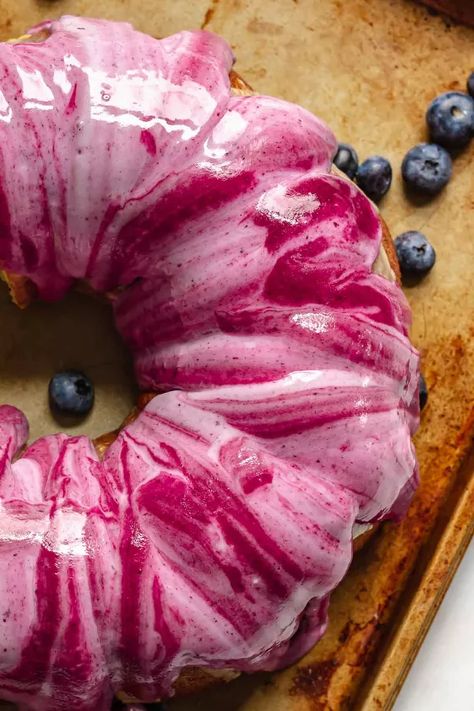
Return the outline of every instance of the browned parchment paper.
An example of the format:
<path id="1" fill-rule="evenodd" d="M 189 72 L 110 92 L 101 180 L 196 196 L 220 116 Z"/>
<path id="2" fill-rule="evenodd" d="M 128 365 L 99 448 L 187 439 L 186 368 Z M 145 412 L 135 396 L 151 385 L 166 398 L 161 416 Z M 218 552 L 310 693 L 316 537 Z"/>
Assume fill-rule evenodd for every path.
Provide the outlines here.
<path id="1" fill-rule="evenodd" d="M 383 660 L 386 641 L 397 634 L 399 621 L 415 615 L 408 579 L 415 595 L 439 511 L 447 511 L 448 494 L 459 481 L 459 470 L 473 441 L 474 413 L 474 145 L 455 160 L 454 177 L 447 189 L 433 201 L 415 203 L 405 198 L 398 170 L 405 150 L 425 138 L 424 111 L 429 100 L 443 90 L 464 88 L 466 77 L 474 67 L 474 31 L 437 17 L 408 0 L 120 0 L 0 0 L 0 38 L 18 35 L 35 22 L 64 12 L 130 20 L 140 29 L 160 36 L 185 28 L 205 27 L 224 35 L 235 49 L 238 71 L 258 91 L 297 101 L 330 122 L 340 139 L 353 142 L 362 158 L 377 152 L 389 157 L 394 167 L 394 185 L 380 208 L 394 235 L 407 229 L 423 229 L 435 245 L 438 256 L 437 266 L 423 284 L 407 291 L 414 313 L 413 340 L 421 350 L 430 398 L 416 442 L 421 464 L 422 486 L 406 519 L 399 527 L 388 523 L 356 558 L 349 575 L 332 599 L 330 629 L 323 641 L 294 668 L 277 674 L 245 678 L 195 698 L 171 702 L 173 711 L 309 711 L 363 707 L 368 711 L 389 707 L 388 693 L 377 690 L 367 697 L 366 690 Z M 115 337 L 107 307 L 76 294 L 57 306 L 36 305 L 25 313 L 8 304 L 6 289 L 0 288 L 2 335 L 0 342 L 0 399 L 23 407 L 30 418 L 34 436 L 56 429 L 46 407 L 46 384 L 51 373 L 61 365 L 84 367 L 97 382 L 97 405 L 91 418 L 78 430 L 95 435 L 118 425 L 134 399 L 129 360 Z M 470 531 L 465 500 L 443 563 L 425 583 L 440 591 L 439 576 L 448 576 Z M 388 686 L 421 633 L 414 621 L 412 639 L 392 654 L 384 682 Z M 464 470 L 463 486 L 472 479 Z M 448 514 L 438 525 L 447 526 Z"/>

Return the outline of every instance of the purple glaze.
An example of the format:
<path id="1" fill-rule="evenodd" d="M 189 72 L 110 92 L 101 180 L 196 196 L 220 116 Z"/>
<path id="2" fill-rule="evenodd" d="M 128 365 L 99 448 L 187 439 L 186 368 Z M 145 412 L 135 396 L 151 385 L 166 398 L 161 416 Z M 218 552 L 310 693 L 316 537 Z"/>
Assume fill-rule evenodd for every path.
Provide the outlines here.
<path id="1" fill-rule="evenodd" d="M 53 33 L 44 43 L 0 44 L 0 261 L 3 268 L 31 277 L 43 299 L 59 299 L 76 279 L 85 279 L 100 292 L 122 286 L 114 305 L 118 328 L 133 352 L 139 384 L 144 388 L 165 387 L 173 391 L 155 397 L 134 423 L 125 428 L 100 462 L 88 438 L 57 435 L 40 439 L 17 457 L 29 434 L 25 417 L 13 407 L 0 407 L 0 696 L 33 711 L 106 710 L 117 690 L 146 702 L 168 694 L 181 670 L 189 666 L 248 671 L 279 668 L 303 655 L 325 631 L 329 596 L 351 562 L 353 525 L 402 515 L 417 483 L 416 462 L 410 436 L 417 426 L 418 355 L 408 341 L 409 309 L 398 286 L 371 269 L 380 251 L 381 225 L 375 208 L 351 183 L 328 173 L 337 142 L 326 126 L 302 108 L 266 96 L 233 97 L 227 79 L 233 59 L 227 43 L 210 33 L 186 32 L 158 41 L 137 32 L 126 24 L 66 17 L 46 25 Z"/>

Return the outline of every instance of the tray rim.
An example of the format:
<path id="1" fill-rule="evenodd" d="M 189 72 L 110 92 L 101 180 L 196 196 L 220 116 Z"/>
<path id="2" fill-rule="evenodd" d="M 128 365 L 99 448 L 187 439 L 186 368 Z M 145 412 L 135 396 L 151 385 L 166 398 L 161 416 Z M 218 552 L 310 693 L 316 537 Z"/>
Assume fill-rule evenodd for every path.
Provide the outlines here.
<path id="1" fill-rule="evenodd" d="M 381 661 L 371 681 L 363 683 L 355 704 L 356 711 L 390 711 L 393 707 L 400 691 L 464 555 L 474 535 L 474 447 L 471 446 L 460 468 L 453 491 L 449 497 L 452 509 L 445 523 L 441 522 L 438 538 L 424 567 L 420 580 L 412 593 L 407 606 L 402 592 L 402 598 L 397 606 L 400 614 L 394 625 L 394 631 L 384 653 Z M 434 530 L 428 538 L 428 542 L 433 538 Z"/>

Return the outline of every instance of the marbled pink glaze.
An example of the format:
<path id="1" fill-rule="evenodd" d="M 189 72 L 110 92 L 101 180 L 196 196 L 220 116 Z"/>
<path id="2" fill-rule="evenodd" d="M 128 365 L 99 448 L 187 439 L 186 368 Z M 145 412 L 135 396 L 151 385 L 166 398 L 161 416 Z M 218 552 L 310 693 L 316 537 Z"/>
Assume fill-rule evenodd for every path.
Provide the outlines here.
<path id="1" fill-rule="evenodd" d="M 278 668 L 300 657 L 325 631 L 328 597 L 351 562 L 353 525 L 403 514 L 416 484 L 416 463 L 410 437 L 418 422 L 417 385 L 418 356 L 406 338 L 410 312 L 398 286 L 371 271 L 381 243 L 381 225 L 374 207 L 351 183 L 328 174 L 336 141 L 326 126 L 303 109 L 266 96 L 232 97 L 228 77 L 233 58 L 225 41 L 206 33 L 184 33 L 158 41 L 134 31 L 129 25 L 67 17 L 49 25 L 53 35 L 40 44 L 0 45 L 0 263 L 7 269 L 31 277 L 43 299 L 58 299 L 78 277 L 101 291 L 122 287 L 115 301 L 117 326 L 134 353 L 138 380 L 144 389 L 165 386 L 173 391 L 156 397 L 134 423 L 125 428 L 100 462 L 88 438 L 57 435 L 41 439 L 16 458 L 27 437 L 27 420 L 11 406 L 0 407 L 0 695 L 27 709 L 101 711 L 119 689 L 145 702 L 169 693 L 181 670 L 189 666 L 250 671 Z"/>

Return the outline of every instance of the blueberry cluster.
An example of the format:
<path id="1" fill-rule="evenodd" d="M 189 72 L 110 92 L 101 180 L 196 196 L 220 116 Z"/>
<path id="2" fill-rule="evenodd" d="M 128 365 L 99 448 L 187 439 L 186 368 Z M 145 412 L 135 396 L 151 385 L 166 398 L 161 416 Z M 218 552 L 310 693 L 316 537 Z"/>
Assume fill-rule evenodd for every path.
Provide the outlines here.
<path id="1" fill-rule="evenodd" d="M 474 71 L 470 76 L 467 83 L 468 93 L 453 91 L 446 92 L 435 98 L 430 104 L 426 113 L 426 119 L 431 143 L 422 143 L 409 150 L 402 162 L 402 176 L 408 188 L 422 194 L 433 195 L 439 192 L 450 179 L 452 171 L 452 160 L 449 150 L 456 150 L 464 148 L 470 141 L 474 134 Z"/>
<path id="2" fill-rule="evenodd" d="M 409 189 L 428 195 L 435 195 L 446 185 L 452 175 L 452 159 L 449 150 L 461 149 L 469 143 L 474 134 L 474 71 L 467 80 L 467 93 L 456 91 L 445 92 L 433 100 L 427 109 L 426 118 L 430 138 L 430 142 L 420 143 L 409 150 L 402 161 L 402 178 Z M 346 143 L 340 143 L 334 161 L 335 165 L 351 179 L 355 179 L 360 188 L 375 202 L 380 201 L 390 187 L 392 178 L 392 169 L 388 160 L 381 156 L 370 156 L 360 166 L 355 148 Z"/>
<path id="3" fill-rule="evenodd" d="M 426 119 L 431 142 L 420 143 L 409 150 L 403 159 L 401 169 L 403 179 L 408 189 L 427 196 L 435 195 L 446 185 L 452 175 L 452 159 L 449 151 L 461 149 L 469 143 L 474 134 L 474 71 L 467 80 L 467 93 L 455 91 L 446 92 L 435 98 L 427 108 Z M 357 183 L 366 195 L 375 202 L 379 201 L 389 189 L 392 178 L 392 169 L 388 160 L 380 156 L 371 156 L 359 165 L 357 153 L 350 144 L 340 143 L 334 161 L 335 165 Z M 418 232 L 410 231 L 397 236 L 395 245 L 402 275 L 405 283 L 412 283 L 426 275 L 433 266 L 436 258 L 435 250 L 424 235 Z"/>
<path id="4" fill-rule="evenodd" d="M 409 150 L 403 159 L 401 169 L 403 179 L 408 189 L 427 196 L 435 195 L 446 185 L 452 175 L 452 159 L 449 150 L 461 149 L 469 143 L 474 134 L 474 71 L 467 80 L 467 93 L 452 91 L 446 92 L 435 98 L 430 104 L 426 113 L 426 120 L 430 138 L 430 143 L 420 143 Z M 435 251 L 425 236 L 418 232 L 409 231 L 398 236 L 395 241 L 395 245 L 402 275 L 405 282 L 411 283 L 427 274 L 434 264 L 436 257 Z"/>
<path id="5" fill-rule="evenodd" d="M 384 157 L 377 155 L 369 157 L 359 165 L 358 157 L 356 151 L 350 144 L 344 143 L 340 143 L 334 159 L 334 164 L 351 179 L 355 179 L 358 185 L 369 198 L 375 202 L 379 202 L 389 189 L 392 181 L 392 169 L 389 161 Z"/>
<path id="6" fill-rule="evenodd" d="M 474 135 L 474 72 L 471 73 L 467 81 L 467 93 L 455 91 L 446 92 L 435 98 L 430 104 L 426 113 L 426 121 L 431 141 L 418 144 L 408 151 L 402 161 L 401 171 L 404 182 L 408 189 L 427 196 L 436 195 L 448 182 L 452 173 L 452 159 L 449 151 L 462 149 L 469 143 Z M 392 169 L 388 160 L 381 156 L 371 156 L 359 165 L 358 156 L 354 148 L 350 144 L 340 143 L 334 161 L 335 165 L 351 179 L 356 181 L 361 190 L 374 202 L 379 202 L 389 189 L 392 181 Z M 436 259 L 436 252 L 424 234 L 417 231 L 408 231 L 399 235 L 395 240 L 395 247 L 404 284 L 413 284 L 423 278 L 434 266 Z M 426 405 L 428 394 L 425 379 L 420 375 L 419 390 L 420 410 Z"/>

